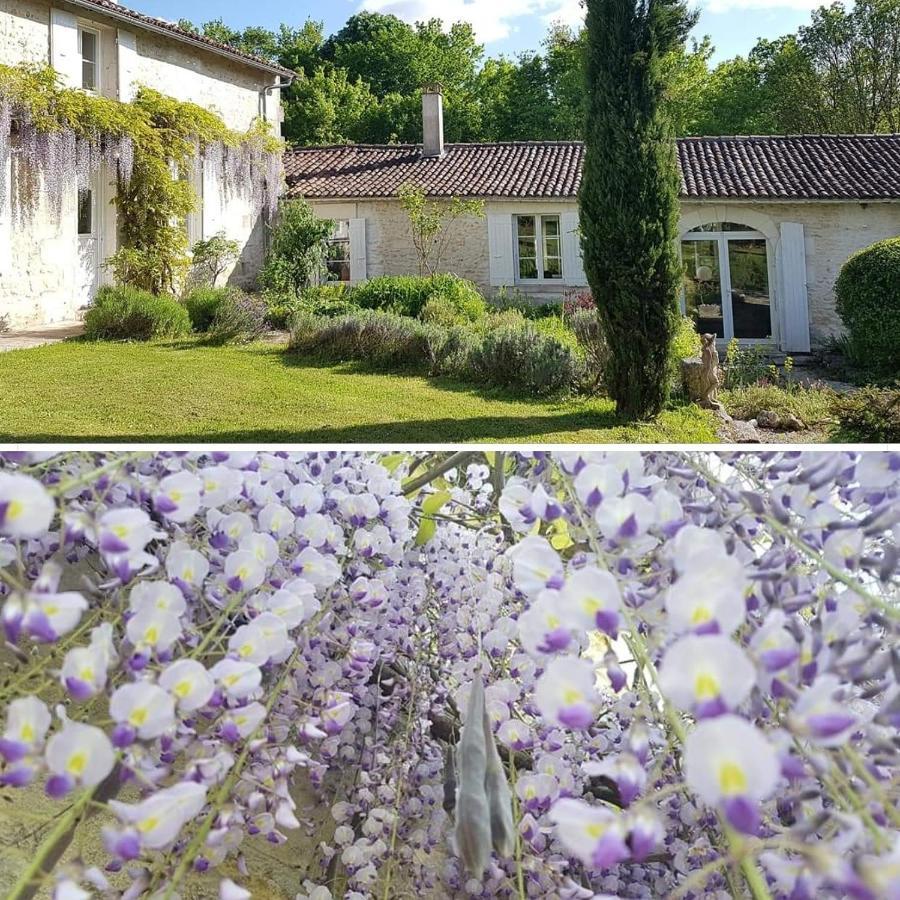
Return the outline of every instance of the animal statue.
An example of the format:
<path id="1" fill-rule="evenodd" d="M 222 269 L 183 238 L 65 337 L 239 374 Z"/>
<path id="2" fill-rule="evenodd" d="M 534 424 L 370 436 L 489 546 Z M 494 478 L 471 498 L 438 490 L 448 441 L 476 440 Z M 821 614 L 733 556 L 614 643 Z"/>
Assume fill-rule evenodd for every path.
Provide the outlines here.
<path id="1" fill-rule="evenodd" d="M 700 401 L 702 405 L 716 408 L 720 406 L 718 399 L 718 389 L 721 383 L 720 376 L 719 357 L 715 342 L 717 337 L 713 334 L 708 333 L 701 336 L 702 349 L 701 356 Z"/>

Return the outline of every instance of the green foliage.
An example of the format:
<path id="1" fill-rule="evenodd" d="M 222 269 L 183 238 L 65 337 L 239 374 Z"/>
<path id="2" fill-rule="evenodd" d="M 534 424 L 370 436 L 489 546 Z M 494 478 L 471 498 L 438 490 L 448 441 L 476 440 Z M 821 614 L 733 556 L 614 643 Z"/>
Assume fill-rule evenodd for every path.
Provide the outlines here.
<path id="1" fill-rule="evenodd" d="M 187 309 L 172 296 L 156 295 L 130 287 L 113 287 L 105 286 L 99 290 L 93 304 L 86 313 L 84 323 L 86 337 L 95 340 L 126 340 L 145 341 L 154 339 L 183 337 L 191 332 L 191 322 Z"/>
<path id="2" fill-rule="evenodd" d="M 681 0 L 665 0 L 649 5 L 630 0 L 590 0 L 587 9 L 588 50 L 587 55 L 588 114 L 580 204 L 585 268 L 611 352 L 604 382 L 621 415 L 632 420 L 655 415 L 663 408 L 669 393 L 671 343 L 677 328 L 681 267 L 677 252 L 679 178 L 672 131 L 661 108 L 666 86 L 663 55 L 681 45 L 695 20 Z"/>
<path id="3" fill-rule="evenodd" d="M 609 348 L 596 310 L 584 309 L 577 309 L 568 319 L 569 326 L 575 335 L 584 357 L 585 371 L 585 384 L 589 392 L 597 392 L 603 384 L 604 374 L 609 364 Z"/>
<path id="4" fill-rule="evenodd" d="M 271 228 L 270 246 L 258 280 L 265 289 L 296 296 L 319 278 L 324 271 L 325 248 L 334 228 L 334 223 L 317 217 L 308 203 L 302 199 L 282 202 L 275 224 Z"/>
<path id="5" fill-rule="evenodd" d="M 482 332 L 459 326 L 447 327 L 388 312 L 361 310 L 351 315 L 329 318 L 302 311 L 293 318 L 289 350 L 294 353 L 333 362 L 358 361 L 379 370 L 450 376 L 477 384 L 507 388 L 535 396 L 555 394 L 569 391 L 581 382 L 582 368 L 573 350 L 551 336 L 542 334 L 530 324 L 507 324 Z"/>
<path id="6" fill-rule="evenodd" d="M 900 238 L 892 238 L 872 245 L 856 253 L 844 263 L 835 285 L 836 308 L 848 332 L 848 344 L 852 362 L 875 372 L 895 373 L 900 371 Z"/>
<path id="7" fill-rule="evenodd" d="M 419 315 L 421 321 L 441 326 L 447 328 L 466 323 L 467 319 L 450 299 L 442 295 L 438 295 L 427 299 Z"/>
<path id="8" fill-rule="evenodd" d="M 207 342 L 213 345 L 236 344 L 246 344 L 258 339 L 265 333 L 268 327 L 268 308 L 266 303 L 261 297 L 248 295 L 238 291 L 230 291 L 225 294 L 216 309 L 207 333 Z"/>
<path id="9" fill-rule="evenodd" d="M 893 387 L 880 387 L 869 386 L 848 394 L 839 395 L 835 398 L 834 407 L 839 420 L 842 433 L 841 438 L 848 441 L 870 443 L 895 443 L 900 440 L 900 384 Z"/>
<path id="10" fill-rule="evenodd" d="M 421 187 L 409 183 L 401 186 L 398 192 L 399 201 L 408 218 L 411 236 L 417 256 L 420 276 L 437 274 L 454 224 L 458 219 L 465 217 L 483 218 L 485 203 L 480 200 L 467 200 L 455 197 L 448 201 L 429 200 Z"/>
<path id="11" fill-rule="evenodd" d="M 217 288 L 206 286 L 200 286 L 194 288 L 185 295 L 182 301 L 188 313 L 193 331 L 203 333 L 209 331 L 217 311 L 221 305 L 234 291 L 229 288 Z"/>
<path id="12" fill-rule="evenodd" d="M 117 284 L 156 294 L 167 292 L 172 294 L 188 272 L 189 260 L 183 253 L 185 243 L 176 229 L 166 229 L 157 234 L 157 243 L 143 247 L 121 247 L 102 264 L 111 271 Z"/>
<path id="13" fill-rule="evenodd" d="M 677 364 L 678 376 L 680 378 L 680 360 L 698 356 L 701 354 L 702 343 L 700 336 L 696 330 L 693 320 L 687 316 L 680 316 L 672 346 L 672 356 Z"/>
<path id="14" fill-rule="evenodd" d="M 240 247 L 237 241 L 228 238 L 224 231 L 220 231 L 208 239 L 195 242 L 191 252 L 191 278 L 193 282 L 215 287 L 220 276 L 240 257 Z"/>
<path id="15" fill-rule="evenodd" d="M 797 417 L 808 426 L 814 427 L 833 422 L 835 418 L 835 405 L 837 397 L 832 390 L 819 386 L 791 386 L 764 382 L 740 386 L 722 391 L 720 397 L 728 412 L 735 418 L 746 420 L 754 419 L 764 410 L 770 411 L 781 417 L 791 414 Z"/>
<path id="16" fill-rule="evenodd" d="M 443 297 L 470 321 L 476 321 L 486 314 L 487 306 L 482 296 L 474 284 L 451 274 L 441 274 L 428 277 L 406 276 L 383 276 L 369 280 L 353 288 L 350 294 L 352 301 L 361 308 L 385 311 L 418 318 L 429 299 L 439 296 Z"/>
<path id="17" fill-rule="evenodd" d="M 752 345 L 742 348 L 737 339 L 733 338 L 728 344 L 723 364 L 724 382 L 724 387 L 731 388 L 756 384 L 765 378 L 774 374 L 777 380 L 777 367 L 773 374 L 772 367 L 762 347 Z"/>

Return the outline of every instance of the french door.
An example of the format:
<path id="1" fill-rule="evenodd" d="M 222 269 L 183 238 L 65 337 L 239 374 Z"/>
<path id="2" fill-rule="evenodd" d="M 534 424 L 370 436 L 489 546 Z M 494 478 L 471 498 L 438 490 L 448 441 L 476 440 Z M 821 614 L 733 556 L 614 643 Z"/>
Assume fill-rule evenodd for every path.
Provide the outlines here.
<path id="1" fill-rule="evenodd" d="M 712 333 L 725 342 L 735 338 L 748 342 L 767 342 L 773 339 L 772 297 L 770 287 L 773 275 L 765 235 L 734 223 L 712 223 L 693 230 L 683 237 L 681 247 L 684 269 L 684 313 L 693 319 L 699 333 Z"/>

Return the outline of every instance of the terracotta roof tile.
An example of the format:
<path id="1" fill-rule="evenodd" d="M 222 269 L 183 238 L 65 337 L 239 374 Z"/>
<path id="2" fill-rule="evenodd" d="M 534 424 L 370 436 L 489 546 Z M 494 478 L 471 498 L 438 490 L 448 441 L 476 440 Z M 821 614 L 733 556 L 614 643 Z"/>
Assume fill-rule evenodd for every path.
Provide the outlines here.
<path id="1" fill-rule="evenodd" d="M 573 198 L 580 187 L 583 145 L 579 142 L 449 144 L 442 159 L 423 159 L 419 145 L 352 145 L 300 148 L 287 152 L 285 162 L 289 196 L 315 198 L 380 198 L 394 196 L 403 183 L 418 183 L 429 195 L 496 198 Z M 686 138 L 678 140 L 678 158 L 682 177 L 681 196 L 696 199 L 900 200 L 900 135 L 814 135 L 792 136 Z"/>
<path id="2" fill-rule="evenodd" d="M 231 46 L 183 29 L 173 23 L 131 9 L 111 0 L 72 0 L 77 6 L 92 7 L 121 19 L 131 20 L 137 24 L 163 30 L 184 41 L 205 46 L 219 53 L 233 57 L 256 67 L 294 77 L 295 72 L 272 62 L 244 52 Z"/>

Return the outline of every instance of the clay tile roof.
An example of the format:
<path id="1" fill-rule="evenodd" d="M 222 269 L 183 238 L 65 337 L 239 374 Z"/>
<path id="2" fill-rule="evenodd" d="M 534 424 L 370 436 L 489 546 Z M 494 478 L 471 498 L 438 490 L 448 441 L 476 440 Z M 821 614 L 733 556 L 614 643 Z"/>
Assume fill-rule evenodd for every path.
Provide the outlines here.
<path id="1" fill-rule="evenodd" d="M 195 45 L 204 46 L 217 53 L 229 56 L 261 69 L 288 76 L 295 76 L 295 72 L 272 62 L 244 52 L 231 46 L 183 29 L 172 23 L 131 9 L 111 0 L 69 0 L 76 5 L 99 10 L 121 20 L 128 21 L 153 30 L 166 32 L 176 38 Z"/>
<path id="2" fill-rule="evenodd" d="M 350 145 L 298 148 L 286 153 L 285 166 L 289 196 L 312 198 L 381 198 L 394 196 L 403 183 L 417 183 L 428 195 L 495 198 L 572 198 L 578 194 L 584 146 L 578 142 L 522 142 L 508 143 L 450 144 L 442 158 L 423 159 L 419 145 Z M 844 200 L 900 200 L 900 135 L 820 135 L 816 136 L 723 137 L 686 138 L 678 140 L 678 158 L 682 177 L 681 196 L 699 199 Z"/>

